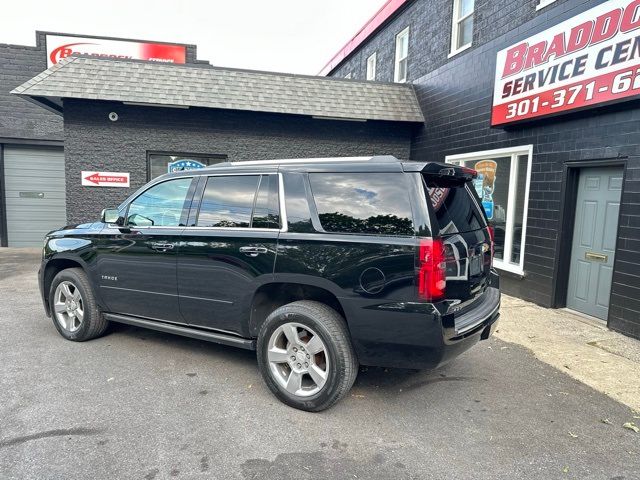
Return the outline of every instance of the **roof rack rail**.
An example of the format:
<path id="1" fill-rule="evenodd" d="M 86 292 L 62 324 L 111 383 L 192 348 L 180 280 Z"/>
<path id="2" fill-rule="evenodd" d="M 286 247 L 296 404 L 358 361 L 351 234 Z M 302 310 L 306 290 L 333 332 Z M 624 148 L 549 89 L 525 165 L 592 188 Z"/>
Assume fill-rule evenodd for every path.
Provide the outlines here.
<path id="1" fill-rule="evenodd" d="M 298 164 L 321 163 L 340 163 L 344 162 L 348 163 L 361 162 L 367 162 L 386 163 L 399 162 L 400 160 L 393 156 L 389 155 L 382 155 L 378 156 L 354 157 L 338 157 L 316 158 L 285 159 L 267 160 L 242 161 L 230 162 L 226 162 L 227 165 L 238 166 L 265 165 Z M 220 166 L 225 164 L 216 164 Z"/>

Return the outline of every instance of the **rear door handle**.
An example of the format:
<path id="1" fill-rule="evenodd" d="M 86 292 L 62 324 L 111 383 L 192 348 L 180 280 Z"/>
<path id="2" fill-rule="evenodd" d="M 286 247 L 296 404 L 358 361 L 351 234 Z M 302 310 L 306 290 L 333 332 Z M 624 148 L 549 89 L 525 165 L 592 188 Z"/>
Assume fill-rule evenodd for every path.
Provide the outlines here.
<path id="1" fill-rule="evenodd" d="M 246 247 L 240 247 L 239 251 L 244 254 L 251 257 L 255 257 L 259 255 L 259 254 L 263 254 L 268 252 L 268 248 L 263 247 L 244 246 Z"/>
<path id="2" fill-rule="evenodd" d="M 158 251 L 163 252 L 174 249 L 174 244 L 170 243 L 163 243 L 155 242 L 150 244 L 152 249 Z"/>

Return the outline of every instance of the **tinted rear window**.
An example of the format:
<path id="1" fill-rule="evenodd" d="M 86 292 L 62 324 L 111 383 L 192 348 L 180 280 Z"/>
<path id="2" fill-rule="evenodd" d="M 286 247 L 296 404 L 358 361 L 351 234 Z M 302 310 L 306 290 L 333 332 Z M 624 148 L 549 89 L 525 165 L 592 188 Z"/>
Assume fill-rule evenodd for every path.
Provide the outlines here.
<path id="1" fill-rule="evenodd" d="M 322 228 L 329 232 L 395 235 L 414 235 L 414 230 L 406 180 L 401 173 L 360 173 L 356 174 L 332 173 L 313 173 L 309 175 L 310 183 Z"/>
<path id="2" fill-rule="evenodd" d="M 442 187 L 427 178 L 425 179 L 429 197 L 438 223 L 442 234 L 471 231 L 483 228 L 487 225 L 484 217 L 478 207 L 476 200 L 472 197 L 473 193 L 466 184 L 458 187 Z"/>
<path id="3" fill-rule="evenodd" d="M 251 226 L 253 228 L 280 228 L 278 189 L 278 177 L 275 175 L 262 175 L 256 197 Z"/>
<path id="4" fill-rule="evenodd" d="M 197 226 L 204 227 L 218 227 L 249 228 L 256 191 L 260 176 L 255 176 L 220 176 L 208 178 L 197 221 Z"/>

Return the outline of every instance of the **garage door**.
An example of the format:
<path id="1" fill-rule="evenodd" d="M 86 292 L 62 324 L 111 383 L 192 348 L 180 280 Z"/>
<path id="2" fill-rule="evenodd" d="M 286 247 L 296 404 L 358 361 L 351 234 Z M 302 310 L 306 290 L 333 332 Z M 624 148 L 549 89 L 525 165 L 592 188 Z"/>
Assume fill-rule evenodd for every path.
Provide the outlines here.
<path id="1" fill-rule="evenodd" d="M 64 154 L 62 149 L 54 148 L 12 147 L 6 146 L 4 152 L 4 166 L 6 193 L 6 203 L 8 247 L 42 247 L 42 240 L 45 233 L 66 224 L 65 186 Z"/>

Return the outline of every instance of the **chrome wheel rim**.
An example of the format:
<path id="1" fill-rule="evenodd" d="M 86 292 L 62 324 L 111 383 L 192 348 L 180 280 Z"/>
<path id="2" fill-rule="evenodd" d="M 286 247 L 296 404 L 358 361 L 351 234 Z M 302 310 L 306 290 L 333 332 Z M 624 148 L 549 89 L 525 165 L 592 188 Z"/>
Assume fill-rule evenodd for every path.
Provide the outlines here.
<path id="1" fill-rule="evenodd" d="M 84 317 L 84 303 L 79 290 L 72 282 L 66 281 L 62 281 L 56 288 L 54 295 L 54 304 L 53 306 L 56 319 L 61 327 L 68 332 L 72 333 L 77 331 L 81 327 Z"/>
<path id="2" fill-rule="evenodd" d="M 291 394 L 301 397 L 307 397 L 318 393 L 324 386 L 328 378 L 330 365 L 328 351 L 325 344 L 317 333 L 311 329 L 299 323 L 287 323 L 278 327 L 272 334 L 268 343 L 267 357 L 271 374 L 281 387 Z"/>

